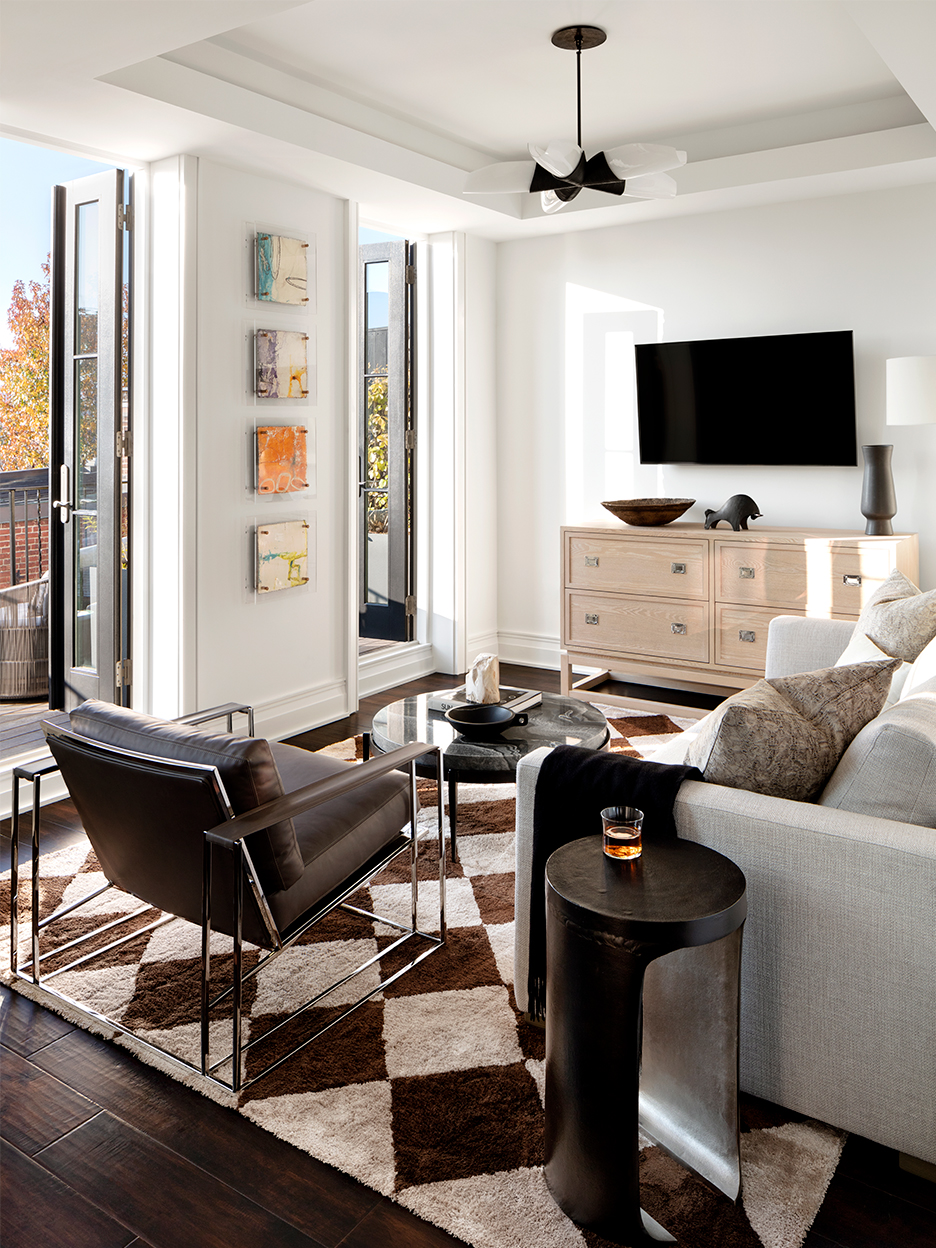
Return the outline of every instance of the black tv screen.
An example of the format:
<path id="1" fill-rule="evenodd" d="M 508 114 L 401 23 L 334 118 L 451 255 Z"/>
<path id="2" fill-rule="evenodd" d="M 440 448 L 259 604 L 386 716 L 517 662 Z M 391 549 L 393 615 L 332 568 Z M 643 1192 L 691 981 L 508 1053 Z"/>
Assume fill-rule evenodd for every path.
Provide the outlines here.
<path id="1" fill-rule="evenodd" d="M 853 348 L 852 330 L 637 345 L 636 360 L 640 462 L 646 464 L 671 463 L 734 465 L 856 466 L 857 459 Z"/>

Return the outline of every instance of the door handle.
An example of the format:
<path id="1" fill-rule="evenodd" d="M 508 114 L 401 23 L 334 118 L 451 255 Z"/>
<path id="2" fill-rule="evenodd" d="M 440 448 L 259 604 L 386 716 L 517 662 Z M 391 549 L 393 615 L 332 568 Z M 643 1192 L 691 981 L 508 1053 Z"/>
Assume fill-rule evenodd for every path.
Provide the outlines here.
<path id="1" fill-rule="evenodd" d="M 73 509 L 70 500 L 70 473 L 68 465 L 62 464 L 60 468 L 60 486 L 59 491 L 61 498 L 52 502 L 53 509 L 59 509 L 59 517 L 62 524 L 66 524 L 70 521 Z"/>

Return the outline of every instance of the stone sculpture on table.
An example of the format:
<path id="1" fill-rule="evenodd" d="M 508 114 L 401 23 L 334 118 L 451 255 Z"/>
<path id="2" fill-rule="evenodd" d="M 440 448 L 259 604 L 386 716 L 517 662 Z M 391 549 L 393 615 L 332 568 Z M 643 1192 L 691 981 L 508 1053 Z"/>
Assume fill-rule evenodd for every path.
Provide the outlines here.
<path id="1" fill-rule="evenodd" d="M 465 695 L 468 703 L 496 704 L 500 700 L 499 661 L 496 655 L 484 653 L 477 656 L 466 677 Z"/>
<path id="2" fill-rule="evenodd" d="M 705 529 L 715 528 L 720 521 L 724 520 L 729 523 L 734 531 L 748 530 L 747 520 L 761 518 L 758 506 L 750 496 L 739 494 L 729 498 L 719 510 L 705 509 Z"/>

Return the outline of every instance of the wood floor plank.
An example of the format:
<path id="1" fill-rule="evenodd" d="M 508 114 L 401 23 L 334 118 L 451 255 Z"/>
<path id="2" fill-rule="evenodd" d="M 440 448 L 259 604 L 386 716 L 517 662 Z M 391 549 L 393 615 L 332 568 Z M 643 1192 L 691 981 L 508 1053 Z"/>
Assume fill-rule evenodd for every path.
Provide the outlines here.
<path id="1" fill-rule="evenodd" d="M 836 1177 L 830 1187 L 813 1227 L 816 1232 L 850 1248 L 881 1248 L 892 1245 L 902 1248 L 932 1248 L 936 1240 L 936 1219 L 930 1211 L 891 1194 L 868 1186 L 849 1176 Z"/>
<path id="2" fill-rule="evenodd" d="M 27 1058 L 45 1046 L 74 1030 L 71 1024 L 9 989 L 4 985 L 0 985 L 0 1044 L 20 1055 Z"/>
<path id="3" fill-rule="evenodd" d="M 10 1145 L 4 1145 L 3 1165 L 0 1169 L 0 1240 L 5 1248 L 126 1248 L 139 1242 L 133 1232 L 84 1199 L 35 1161 Z"/>
<path id="4" fill-rule="evenodd" d="M 936 1242 L 936 1183 L 905 1171 L 900 1168 L 898 1155 L 896 1151 L 857 1136 L 850 1136 L 844 1148 L 838 1173 L 842 1177 L 850 1177 L 870 1187 L 908 1201 L 930 1212 L 934 1217 L 934 1242 Z"/>
<path id="5" fill-rule="evenodd" d="M 384 1199 L 354 1230 L 342 1243 L 341 1248 L 470 1248 L 465 1242 L 452 1236 L 440 1228 L 417 1217 L 404 1208 Z"/>
<path id="6" fill-rule="evenodd" d="M 77 1030 L 56 1044 L 45 1047 L 33 1060 L 45 1070 L 93 1100 L 110 1114 L 162 1143 L 211 1176 L 232 1187 L 328 1248 L 334 1248 L 381 1199 L 378 1193 L 259 1128 L 250 1121 L 162 1074 L 107 1042 Z"/>
<path id="7" fill-rule="evenodd" d="M 36 1160 L 64 1183 L 157 1248 L 270 1248 L 323 1248 L 319 1243 L 143 1133 L 103 1112 L 39 1153 Z"/>
<path id="8" fill-rule="evenodd" d="M 100 1107 L 11 1050 L 0 1047 L 0 1063 L 3 1069 L 0 1084 L 0 1138 L 30 1156 L 100 1112 Z"/>

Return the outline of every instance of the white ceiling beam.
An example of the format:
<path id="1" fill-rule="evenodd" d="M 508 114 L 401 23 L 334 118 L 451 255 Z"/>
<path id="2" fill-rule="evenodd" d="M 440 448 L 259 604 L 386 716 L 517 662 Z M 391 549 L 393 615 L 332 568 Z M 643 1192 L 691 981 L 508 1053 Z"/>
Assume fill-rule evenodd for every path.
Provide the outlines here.
<path id="1" fill-rule="evenodd" d="M 930 0 L 853 0 L 844 6 L 876 51 L 930 123 L 936 128 L 936 5 Z"/>

